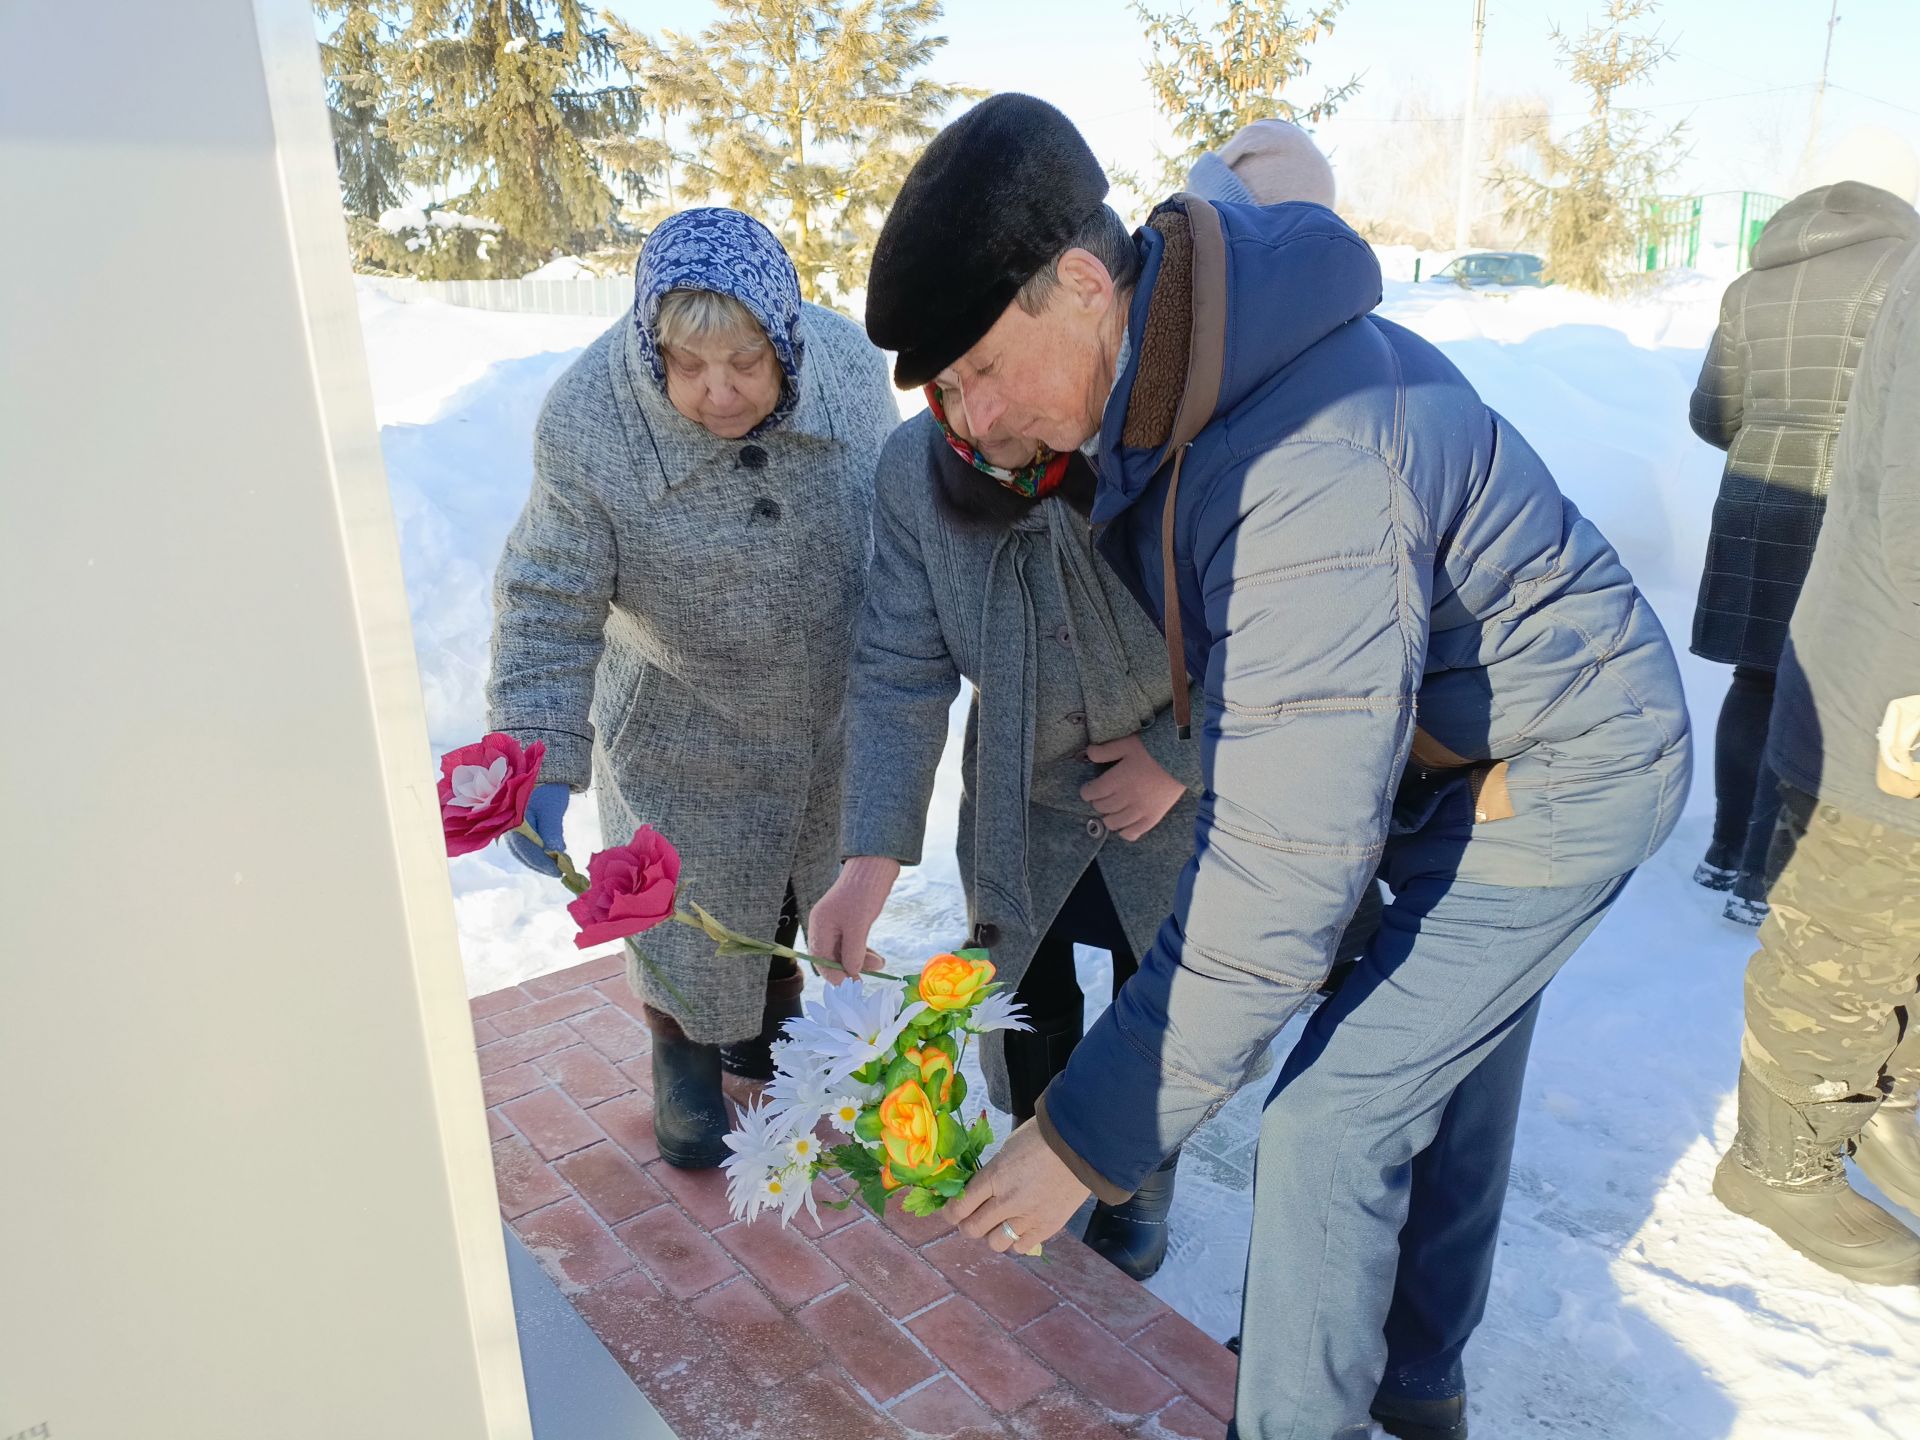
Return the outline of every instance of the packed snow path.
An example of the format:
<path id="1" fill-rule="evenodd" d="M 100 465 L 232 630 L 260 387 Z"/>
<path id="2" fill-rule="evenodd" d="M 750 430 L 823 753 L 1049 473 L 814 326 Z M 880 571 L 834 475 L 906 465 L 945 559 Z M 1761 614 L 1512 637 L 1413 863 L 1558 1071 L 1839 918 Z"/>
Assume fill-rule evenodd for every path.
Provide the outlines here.
<path id="1" fill-rule="evenodd" d="M 1759 1440 L 1920 1439 L 1920 1291 L 1855 1288 L 1819 1270 L 1710 1198 L 1711 1171 L 1732 1130 L 1743 971 L 1754 937 L 1719 917 L 1719 900 L 1688 880 L 1709 830 L 1712 728 L 1728 671 L 1682 657 L 1698 740 L 1695 799 L 1673 842 L 1635 879 L 1611 917 L 1551 987 L 1536 1040 L 1500 1257 L 1487 1319 L 1468 1353 L 1474 1435 L 1482 1440 L 1671 1440 L 1671 1436 Z M 1716 314 L 1719 284 L 1682 277 L 1639 299 L 1603 303 L 1555 290 L 1471 294 L 1446 285 L 1390 283 L 1384 313 L 1437 342 L 1547 459 L 1563 487 L 1617 545 L 1678 643 L 1684 647 L 1720 457 L 1687 431 L 1686 400 Z M 403 550 L 433 744 L 441 750 L 480 734 L 493 560 L 529 486 L 529 432 L 545 389 L 604 322 L 399 304 L 363 287 L 362 320 Z M 1171 1222 L 1173 1251 L 1151 1288 L 1217 1337 L 1235 1332 L 1248 1229 L 1252 1150 L 1263 1090 L 1254 1087 L 1230 1104 L 1192 1143 Z M 452 864 L 470 993 L 481 994 L 577 960 L 558 889 L 489 851 Z M 963 907 L 950 848 L 959 791 L 952 746 L 930 817 L 929 863 L 904 876 L 875 941 L 888 954 L 919 957 L 963 934 Z M 596 847 L 591 803 L 575 803 L 567 818 L 575 855 Z M 1082 952 L 1083 982 L 1091 998 L 1105 993 L 1105 956 Z"/>

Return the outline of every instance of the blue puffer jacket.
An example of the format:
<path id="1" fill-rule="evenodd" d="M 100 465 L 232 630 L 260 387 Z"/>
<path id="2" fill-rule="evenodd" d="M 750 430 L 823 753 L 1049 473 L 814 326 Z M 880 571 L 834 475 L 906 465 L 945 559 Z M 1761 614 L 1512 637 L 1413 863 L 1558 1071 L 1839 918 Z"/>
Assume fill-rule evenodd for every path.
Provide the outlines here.
<path id="1" fill-rule="evenodd" d="M 1199 735 L 1205 779 L 1194 856 L 1152 952 L 1043 1098 L 1041 1124 L 1053 1146 L 1104 1199 L 1123 1197 L 1247 1076 L 1275 1034 L 1323 978 L 1342 928 L 1384 853 L 1389 882 L 1435 873 L 1506 886 L 1576 886 L 1622 875 L 1650 857 L 1677 820 L 1690 778 L 1690 733 L 1677 666 L 1662 627 L 1607 541 L 1559 492 L 1541 459 L 1429 342 L 1370 314 L 1381 298 L 1381 272 L 1366 242 L 1323 207 L 1214 205 L 1185 196 L 1160 208 L 1138 236 L 1144 269 L 1130 309 L 1131 356 L 1108 404 L 1099 441 L 1101 549 L 1175 642 L 1206 697 Z M 1170 545 L 1176 606 L 1170 624 L 1162 556 Z"/>

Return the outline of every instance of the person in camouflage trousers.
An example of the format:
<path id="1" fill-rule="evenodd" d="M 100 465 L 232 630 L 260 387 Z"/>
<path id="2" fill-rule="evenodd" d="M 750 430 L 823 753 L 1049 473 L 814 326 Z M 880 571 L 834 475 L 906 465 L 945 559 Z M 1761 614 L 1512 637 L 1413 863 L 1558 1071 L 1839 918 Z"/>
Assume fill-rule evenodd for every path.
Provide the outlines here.
<path id="1" fill-rule="evenodd" d="M 1730 1208 L 1765 1225 L 1798 1251 L 1831 1270 L 1866 1283 L 1920 1284 L 1920 1237 L 1907 1221 L 1850 1188 L 1843 1162 L 1848 1151 L 1890 1201 L 1920 1216 L 1920 729 L 1920 253 L 1900 269 L 1864 351 L 1851 409 L 1842 427 L 1827 515 L 1780 670 L 1766 760 L 1782 781 L 1783 806 L 1773 839 L 1771 909 L 1747 975 L 1737 1135 L 1716 1173 L 1713 1192 Z"/>

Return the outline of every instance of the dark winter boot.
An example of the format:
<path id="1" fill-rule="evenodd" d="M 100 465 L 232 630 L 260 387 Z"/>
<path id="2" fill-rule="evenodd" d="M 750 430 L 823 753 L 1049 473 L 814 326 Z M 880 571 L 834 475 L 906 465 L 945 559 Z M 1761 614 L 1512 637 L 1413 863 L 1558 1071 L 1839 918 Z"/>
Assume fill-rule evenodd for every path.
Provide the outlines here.
<path id="1" fill-rule="evenodd" d="M 1854 1158 L 1864 1174 L 1894 1202 L 1920 1218 L 1920 1108 L 1914 1100 L 1882 1102 L 1855 1142 Z"/>
<path id="2" fill-rule="evenodd" d="M 1370 1410 L 1371 1416 L 1388 1435 L 1404 1440 L 1469 1440 L 1464 1395 L 1435 1398 L 1416 1398 L 1393 1395 L 1383 1391 L 1376 1395 Z"/>
<path id="3" fill-rule="evenodd" d="M 756 1037 L 720 1046 L 721 1064 L 726 1073 L 747 1080 L 762 1082 L 772 1080 L 774 1071 L 771 1049 L 787 1021 L 800 1016 L 804 977 L 797 963 L 783 957 L 775 957 L 767 984 L 761 1029 Z"/>
<path id="4" fill-rule="evenodd" d="M 1033 1117 L 1038 1098 L 1053 1078 L 1064 1070 L 1083 1033 L 1083 1011 L 1076 1007 L 1071 1013 L 1049 1016 L 1029 1016 L 1032 1031 L 1009 1030 L 1003 1033 L 1013 1118 L 1018 1125 Z"/>
<path id="5" fill-rule="evenodd" d="M 1743 1065 L 1740 1081 L 1738 1129 L 1734 1146 L 1716 1169 L 1713 1192 L 1728 1208 L 1763 1225 L 1814 1263 L 1861 1284 L 1920 1284 L 1920 1239 L 1894 1216 L 1848 1186 L 1840 1151 L 1855 1124 L 1844 1101 L 1795 1107 L 1773 1093 Z"/>
<path id="6" fill-rule="evenodd" d="M 1177 1150 L 1146 1178 L 1131 1198 L 1118 1206 L 1097 1203 L 1084 1236 L 1087 1245 L 1133 1279 L 1143 1281 L 1155 1274 L 1165 1258 L 1168 1243 L 1167 1218 L 1174 1197 L 1179 1154 Z"/>
<path id="7" fill-rule="evenodd" d="M 674 1018 L 648 1005 L 644 1008 L 652 1039 L 652 1066 L 656 1141 L 663 1160 L 680 1169 L 716 1168 L 729 1153 L 723 1139 L 731 1127 L 721 1088 L 720 1047 L 692 1042 Z"/>

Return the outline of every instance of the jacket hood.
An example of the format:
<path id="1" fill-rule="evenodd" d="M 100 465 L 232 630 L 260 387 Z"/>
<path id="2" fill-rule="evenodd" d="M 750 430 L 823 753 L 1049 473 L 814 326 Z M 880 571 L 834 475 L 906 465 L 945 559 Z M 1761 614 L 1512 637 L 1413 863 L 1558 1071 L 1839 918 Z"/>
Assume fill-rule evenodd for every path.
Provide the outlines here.
<path id="1" fill-rule="evenodd" d="M 1753 252 L 1753 268 L 1776 268 L 1867 241 L 1886 239 L 1920 239 L 1920 214 L 1907 202 L 1886 191 L 1855 181 L 1845 181 L 1811 190 L 1791 200 L 1769 220 Z"/>
<path id="2" fill-rule="evenodd" d="M 1137 499 L 1173 450 L 1190 442 L 1218 416 L 1228 414 L 1323 339 L 1375 309 L 1382 299 L 1381 270 L 1368 244 L 1326 207 L 1300 202 L 1263 206 L 1209 202 L 1185 193 L 1160 205 L 1136 236 L 1143 267 L 1129 310 L 1130 357 L 1103 418 L 1100 442 L 1101 487 L 1093 518 L 1097 523 L 1109 520 Z M 1144 446 L 1122 443 L 1144 357 L 1149 352 L 1148 325 L 1167 325 L 1174 316 L 1186 321 L 1186 368 L 1170 434 Z M 1191 293 L 1155 297 L 1163 279 Z"/>

